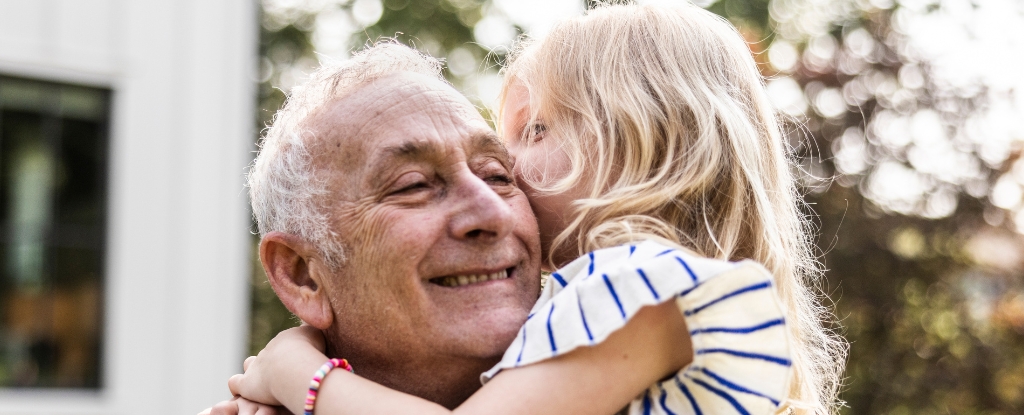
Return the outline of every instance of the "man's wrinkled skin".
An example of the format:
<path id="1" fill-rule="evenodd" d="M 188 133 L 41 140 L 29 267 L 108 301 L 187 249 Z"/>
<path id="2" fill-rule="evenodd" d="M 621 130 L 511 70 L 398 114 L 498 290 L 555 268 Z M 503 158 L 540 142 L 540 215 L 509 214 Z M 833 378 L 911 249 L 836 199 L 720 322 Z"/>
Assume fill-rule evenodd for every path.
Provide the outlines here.
<path id="1" fill-rule="evenodd" d="M 318 110 L 304 125 L 313 138 L 309 148 L 318 177 L 326 179 L 329 197 L 321 201 L 329 213 L 330 227 L 345 248 L 345 263 L 337 270 L 325 265 L 316 247 L 298 236 L 271 231 L 261 240 L 261 258 L 272 286 L 287 307 L 301 319 L 325 332 L 328 356 L 348 358 L 359 375 L 399 391 L 419 396 L 453 409 L 480 387 L 479 374 L 496 364 L 524 322 L 538 295 L 540 251 L 537 224 L 525 194 L 515 185 L 509 156 L 488 124 L 465 98 L 446 84 L 419 74 L 398 73 L 362 86 Z M 439 277 L 491 273 L 509 270 L 509 278 L 456 287 L 438 285 Z"/>

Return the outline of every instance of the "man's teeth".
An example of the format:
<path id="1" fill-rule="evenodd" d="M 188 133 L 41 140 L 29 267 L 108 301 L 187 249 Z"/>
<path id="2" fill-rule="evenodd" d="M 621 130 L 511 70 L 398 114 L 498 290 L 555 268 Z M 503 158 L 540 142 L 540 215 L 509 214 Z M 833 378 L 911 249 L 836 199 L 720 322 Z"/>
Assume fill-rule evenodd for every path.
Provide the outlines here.
<path id="1" fill-rule="evenodd" d="M 477 283 L 508 278 L 507 270 L 503 270 L 498 272 L 489 274 L 466 275 L 443 277 L 440 281 L 440 285 L 447 287 L 457 287 Z"/>

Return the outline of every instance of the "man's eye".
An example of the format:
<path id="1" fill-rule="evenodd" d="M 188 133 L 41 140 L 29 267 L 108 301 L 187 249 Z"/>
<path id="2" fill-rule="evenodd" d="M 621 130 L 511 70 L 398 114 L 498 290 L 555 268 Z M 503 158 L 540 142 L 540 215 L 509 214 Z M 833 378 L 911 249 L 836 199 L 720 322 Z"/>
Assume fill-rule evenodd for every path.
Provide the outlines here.
<path id="1" fill-rule="evenodd" d="M 491 183 L 503 185 L 508 185 L 514 182 L 511 176 L 503 174 L 488 176 L 485 180 Z"/>
<path id="2" fill-rule="evenodd" d="M 391 193 L 394 194 L 398 194 L 414 192 L 415 191 L 428 188 L 429 184 L 426 182 L 417 182 L 412 184 L 411 184 L 401 188 Z"/>

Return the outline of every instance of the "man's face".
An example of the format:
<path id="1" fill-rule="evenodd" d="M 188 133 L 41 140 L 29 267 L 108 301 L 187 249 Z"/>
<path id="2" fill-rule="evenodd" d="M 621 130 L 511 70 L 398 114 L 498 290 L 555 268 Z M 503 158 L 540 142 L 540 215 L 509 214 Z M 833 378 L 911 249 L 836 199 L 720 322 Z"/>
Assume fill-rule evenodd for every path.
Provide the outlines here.
<path id="1" fill-rule="evenodd" d="M 424 357 L 493 358 L 501 355 L 515 336 L 539 294 L 539 252 L 538 228 L 525 195 L 514 184 L 509 157 L 488 125 L 469 102 L 449 86 L 424 76 L 404 72 L 373 82 L 321 109 L 309 123 L 317 141 L 313 165 L 328 179 L 330 224 L 346 248 L 346 261 L 337 274 L 321 277 L 336 317 L 329 338 L 340 343 L 340 349 L 387 360 Z"/>

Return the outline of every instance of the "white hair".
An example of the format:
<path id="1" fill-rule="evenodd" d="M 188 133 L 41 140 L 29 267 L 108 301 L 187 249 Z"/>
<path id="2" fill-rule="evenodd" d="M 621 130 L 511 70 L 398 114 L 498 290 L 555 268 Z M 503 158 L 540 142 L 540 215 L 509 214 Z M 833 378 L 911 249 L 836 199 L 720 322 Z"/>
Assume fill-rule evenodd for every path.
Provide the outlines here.
<path id="1" fill-rule="evenodd" d="M 326 178 L 318 174 L 312 163 L 310 148 L 315 146 L 317 138 L 305 128 L 308 119 L 326 104 L 345 97 L 363 85 L 396 73 L 409 72 L 428 75 L 444 82 L 440 61 L 403 45 L 388 41 L 365 48 L 347 60 L 335 63 L 323 63 L 304 84 L 294 87 L 260 140 L 258 155 L 250 166 L 247 176 L 247 181 L 253 214 L 261 237 L 270 232 L 278 231 L 296 235 L 315 245 L 327 266 L 336 269 L 345 261 L 344 249 L 336 233 L 331 227 L 326 207 L 329 197 Z"/>

